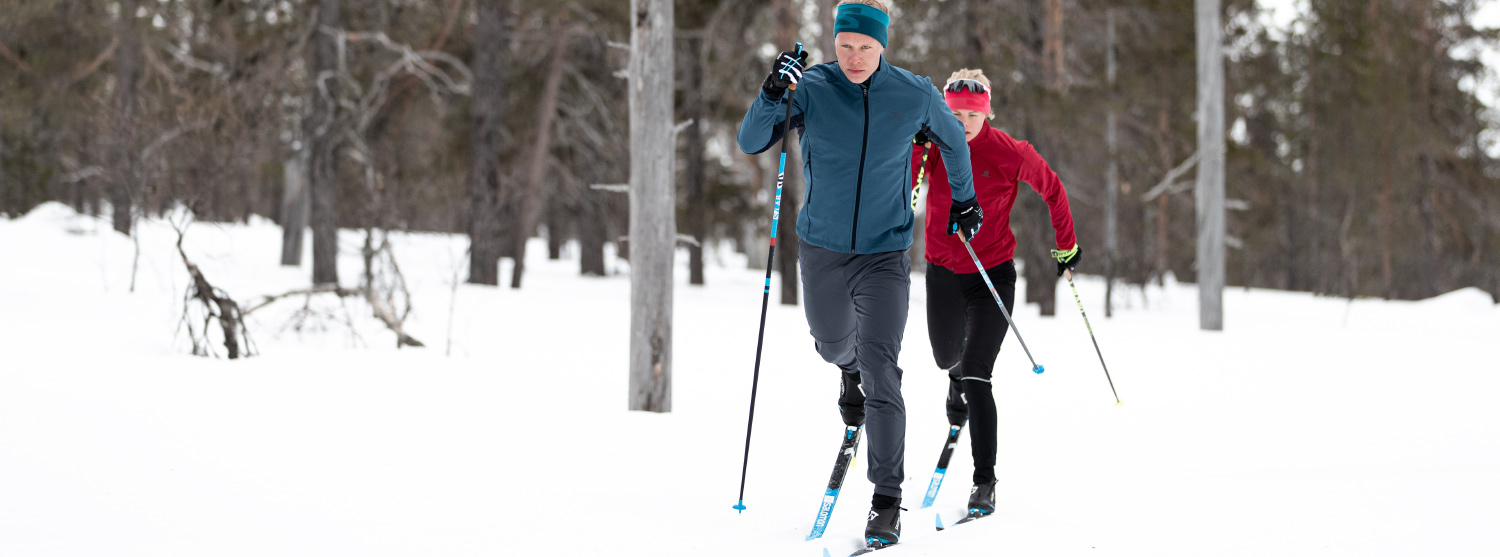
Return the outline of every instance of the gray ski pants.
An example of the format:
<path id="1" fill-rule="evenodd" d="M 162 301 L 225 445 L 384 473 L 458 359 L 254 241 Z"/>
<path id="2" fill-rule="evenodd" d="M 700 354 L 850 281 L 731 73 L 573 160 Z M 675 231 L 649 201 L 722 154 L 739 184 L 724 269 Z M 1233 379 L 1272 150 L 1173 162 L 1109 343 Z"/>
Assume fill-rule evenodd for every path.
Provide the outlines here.
<path id="1" fill-rule="evenodd" d="M 868 478 L 874 486 L 874 493 L 900 498 L 904 470 L 905 407 L 901 391 L 902 372 L 897 363 L 908 315 L 910 283 L 910 259 L 907 251 L 866 254 L 850 254 L 824 249 L 799 240 L 799 264 L 804 293 L 804 308 L 816 350 L 827 362 L 837 365 L 845 372 L 859 372 L 865 397 L 868 466 Z"/>

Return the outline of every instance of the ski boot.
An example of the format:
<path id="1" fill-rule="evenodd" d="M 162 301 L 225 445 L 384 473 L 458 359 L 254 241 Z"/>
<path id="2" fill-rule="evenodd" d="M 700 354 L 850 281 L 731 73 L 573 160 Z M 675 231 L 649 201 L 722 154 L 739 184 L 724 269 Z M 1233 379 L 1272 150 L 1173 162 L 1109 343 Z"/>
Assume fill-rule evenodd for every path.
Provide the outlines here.
<path id="1" fill-rule="evenodd" d="M 996 479 L 985 483 L 977 483 L 972 487 L 968 503 L 968 511 L 970 516 L 976 518 L 986 516 L 993 513 L 995 509 L 995 493 Z"/>
<path id="2" fill-rule="evenodd" d="M 877 495 L 876 500 L 870 511 L 865 532 L 865 543 L 871 547 L 882 547 L 897 544 L 900 537 L 900 508 L 898 499 Z M 880 508 L 888 503 L 888 507 Z"/>

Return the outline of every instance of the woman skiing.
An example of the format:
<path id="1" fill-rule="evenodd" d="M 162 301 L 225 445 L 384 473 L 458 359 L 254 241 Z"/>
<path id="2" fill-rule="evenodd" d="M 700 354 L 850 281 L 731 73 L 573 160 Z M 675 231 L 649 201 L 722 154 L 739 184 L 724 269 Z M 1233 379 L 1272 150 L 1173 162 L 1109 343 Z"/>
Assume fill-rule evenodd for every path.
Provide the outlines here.
<path id="1" fill-rule="evenodd" d="M 944 89 L 945 102 L 965 128 L 975 189 L 982 212 L 987 218 L 981 234 L 958 236 L 945 218 L 933 218 L 950 205 L 952 193 L 947 182 L 948 171 L 940 157 L 926 157 L 926 137 L 918 136 L 912 155 L 913 185 L 924 165 L 928 186 L 925 236 L 927 309 L 929 336 L 938 367 L 948 370 L 950 382 L 946 407 L 950 423 L 960 427 L 970 420 L 974 473 L 968 508 L 970 516 L 979 517 L 994 513 L 997 418 L 991 383 L 992 368 L 1009 327 L 961 238 L 966 237 L 1008 310 L 1013 308 L 1016 274 L 1013 258 L 1016 243 L 1008 218 L 1022 181 L 1046 199 L 1056 237 L 1058 274 L 1077 265 L 1080 258 L 1066 191 L 1057 176 L 1031 145 L 990 126 L 987 120 L 993 119 L 989 81 L 980 70 L 963 69 L 951 75 Z"/>

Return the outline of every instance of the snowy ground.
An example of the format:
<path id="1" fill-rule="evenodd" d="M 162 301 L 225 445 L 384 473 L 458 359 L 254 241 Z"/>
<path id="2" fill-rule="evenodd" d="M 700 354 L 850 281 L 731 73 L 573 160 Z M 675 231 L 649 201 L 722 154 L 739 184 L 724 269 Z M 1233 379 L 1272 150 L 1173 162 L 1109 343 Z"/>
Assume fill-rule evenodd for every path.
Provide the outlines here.
<path id="1" fill-rule="evenodd" d="M 845 554 L 857 545 L 871 490 L 860 458 L 824 539 L 805 543 L 837 447 L 836 376 L 813 352 L 800 308 L 771 306 L 744 513 L 735 513 L 762 276 L 732 254 L 718 254 L 705 288 L 688 287 L 684 268 L 675 295 L 674 412 L 663 415 L 626 412 L 629 277 L 579 278 L 576 255 L 552 262 L 536 244 L 523 290 L 452 285 L 466 267 L 462 237 L 396 235 L 396 251 L 416 298 L 409 331 L 429 348 L 400 350 L 361 304 L 314 303 L 330 315 L 351 317 L 355 326 L 286 327 L 301 301 L 285 300 L 255 315 L 253 335 L 261 356 L 239 361 L 191 357 L 179 326 L 185 277 L 167 224 L 143 222 L 136 289 L 129 292 L 134 244 L 99 222 L 47 204 L 23 219 L 0 222 L 0 555 L 798 555 Z M 1500 406 L 1500 310 L 1482 293 L 1467 289 L 1422 302 L 1348 301 L 1266 290 L 1226 291 L 1226 332 L 1199 332 L 1192 284 L 1135 291 L 1105 320 L 1102 283 L 1087 276 L 1079 285 L 1124 405 L 1116 406 L 1065 282 L 1057 318 L 1041 318 L 1033 305 L 1017 309 L 1020 330 L 1047 372 L 1034 376 L 1017 344 L 1008 343 L 997 365 L 996 389 L 1001 421 L 998 516 L 938 534 L 931 528 L 935 511 L 949 524 L 961 514 L 971 473 L 966 438 L 934 509 L 917 510 L 942 441 L 944 378 L 931 362 L 918 274 L 904 353 L 909 433 L 903 543 L 881 555 L 1500 555 Z M 251 226 L 192 225 L 185 245 L 211 280 L 241 300 L 306 285 L 309 269 L 279 267 L 280 229 L 259 221 Z M 341 277 L 351 286 L 359 273 L 358 234 L 345 231 Z"/>

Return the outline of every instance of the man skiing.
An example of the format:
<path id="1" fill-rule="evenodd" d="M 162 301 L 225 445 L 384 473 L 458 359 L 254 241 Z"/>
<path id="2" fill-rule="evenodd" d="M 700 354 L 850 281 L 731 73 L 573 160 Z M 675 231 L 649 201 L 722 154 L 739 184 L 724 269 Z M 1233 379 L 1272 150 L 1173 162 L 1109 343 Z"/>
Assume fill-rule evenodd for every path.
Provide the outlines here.
<path id="1" fill-rule="evenodd" d="M 972 235 L 980 229 L 982 215 L 973 192 L 964 130 L 930 80 L 889 64 L 881 55 L 887 44 L 889 8 L 885 0 L 841 0 L 834 25 L 836 61 L 804 68 L 805 52 L 781 52 L 738 130 L 739 148 L 750 154 L 764 152 L 781 140 L 787 88 L 796 83 L 789 124 L 800 133 L 807 194 L 796 227 L 799 238 L 799 265 L 805 296 L 805 313 L 818 354 L 841 369 L 840 412 L 845 424 L 868 428 L 869 480 L 876 486 L 865 534 L 870 545 L 890 545 L 898 541 L 905 430 L 905 409 L 897 360 L 907 319 L 913 214 L 908 197 L 909 147 L 915 134 L 924 133 L 938 148 L 951 171 L 944 191 L 951 191 L 949 228 Z"/>
<path id="2" fill-rule="evenodd" d="M 958 169 L 973 178 L 980 206 L 991 219 L 993 232 L 970 240 L 975 256 L 971 256 L 959 237 L 943 234 L 945 223 L 931 217 L 935 209 L 946 204 L 954 193 L 943 180 L 953 169 L 951 160 L 930 160 L 924 173 L 934 182 L 928 191 L 928 215 L 925 240 L 928 331 L 937 366 L 948 371 L 950 382 L 946 407 L 950 424 L 961 427 L 966 419 L 970 422 L 974 475 L 968 508 L 971 518 L 994 513 L 997 418 L 990 380 L 993 366 L 1009 326 L 980 275 L 973 258 L 978 257 L 1008 310 L 1013 308 L 1016 274 L 1013 258 L 1016 242 L 1009 225 L 1009 215 L 1018 194 L 1020 182 L 1026 182 L 1046 200 L 1055 233 L 1058 274 L 1079 264 L 1080 258 L 1066 191 L 1058 178 L 1032 146 L 988 125 L 987 119 L 993 119 L 989 81 L 980 70 L 963 69 L 952 74 L 944 88 L 945 101 L 959 121 L 964 124 L 972 168 Z M 912 150 L 914 186 L 926 147 L 921 136 Z"/>

